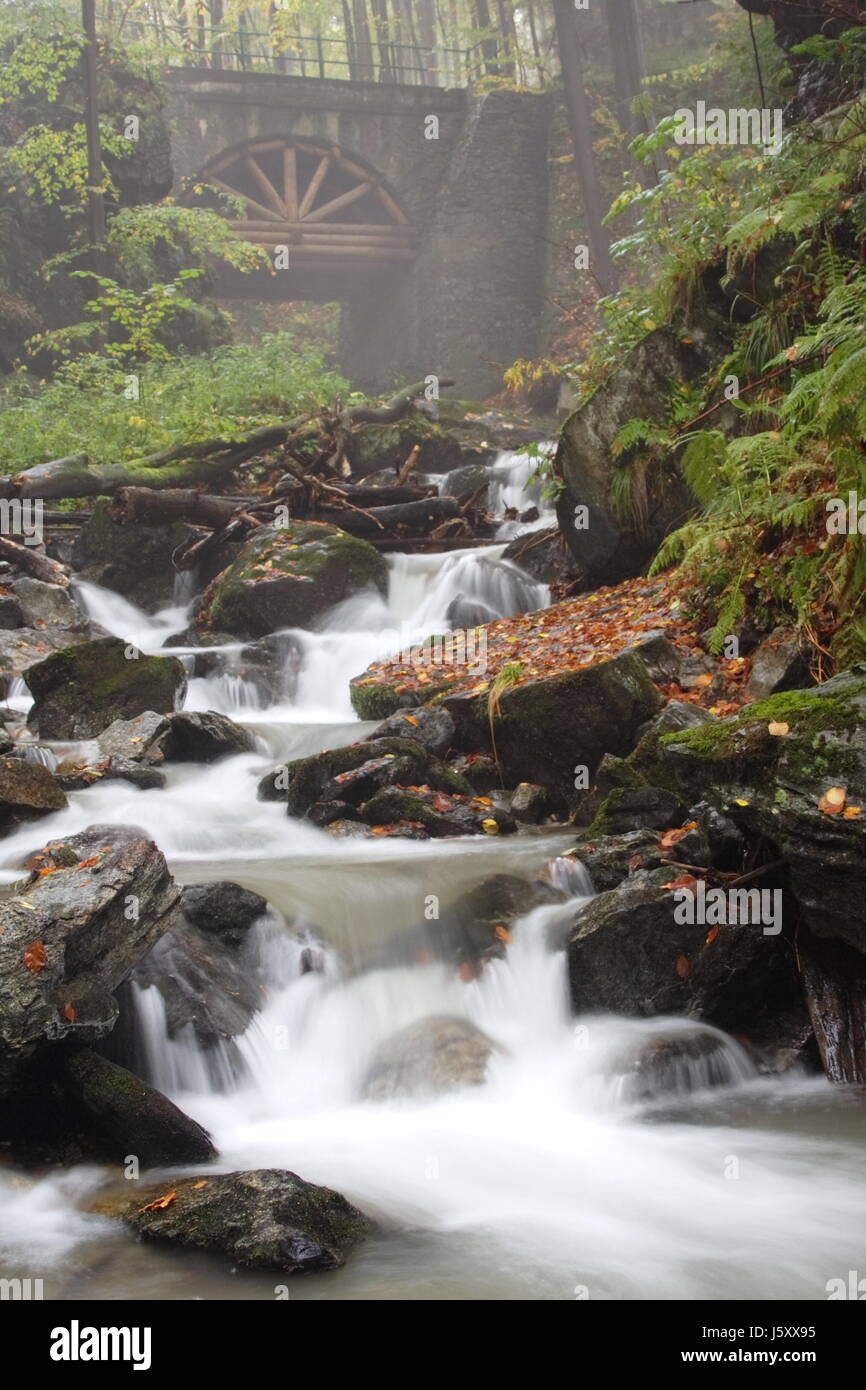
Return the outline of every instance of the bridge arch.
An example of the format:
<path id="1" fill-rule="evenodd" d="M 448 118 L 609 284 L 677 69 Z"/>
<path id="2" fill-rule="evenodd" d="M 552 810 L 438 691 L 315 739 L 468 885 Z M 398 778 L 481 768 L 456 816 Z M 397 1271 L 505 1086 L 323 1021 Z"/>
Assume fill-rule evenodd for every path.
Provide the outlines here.
<path id="1" fill-rule="evenodd" d="M 211 159 L 198 175 L 186 200 L 215 207 L 226 216 L 226 194 L 234 199 L 238 211 L 227 219 L 240 236 L 273 252 L 284 246 L 288 251 L 288 278 L 273 286 L 268 298 L 342 298 L 358 284 L 414 261 L 418 253 L 418 232 L 386 179 L 364 158 L 325 141 L 288 134 L 245 141 Z M 245 293 L 261 298 L 260 276 L 251 277 Z M 237 292 L 244 294 L 243 279 L 237 281 Z"/>

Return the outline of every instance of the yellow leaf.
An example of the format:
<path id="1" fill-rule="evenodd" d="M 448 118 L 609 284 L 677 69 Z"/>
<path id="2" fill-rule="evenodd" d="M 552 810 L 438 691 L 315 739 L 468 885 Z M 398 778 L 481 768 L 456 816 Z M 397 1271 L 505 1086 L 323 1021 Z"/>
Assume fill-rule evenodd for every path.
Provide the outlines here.
<path id="1" fill-rule="evenodd" d="M 491 835 L 498 834 L 499 827 L 497 821 L 492 818 L 486 818 L 481 822 L 482 827 L 486 834 Z"/>
<path id="2" fill-rule="evenodd" d="M 844 818 L 852 819 L 860 816 L 862 812 L 860 806 L 847 806 L 844 811 Z"/>
<path id="3" fill-rule="evenodd" d="M 838 814 L 844 809 L 847 797 L 847 790 L 841 787 L 831 787 L 819 798 L 818 808 L 822 813 L 830 815 Z"/>
<path id="4" fill-rule="evenodd" d="M 789 733 L 789 723 L 772 721 L 768 725 L 768 730 L 769 734 L 775 737 L 781 737 Z"/>

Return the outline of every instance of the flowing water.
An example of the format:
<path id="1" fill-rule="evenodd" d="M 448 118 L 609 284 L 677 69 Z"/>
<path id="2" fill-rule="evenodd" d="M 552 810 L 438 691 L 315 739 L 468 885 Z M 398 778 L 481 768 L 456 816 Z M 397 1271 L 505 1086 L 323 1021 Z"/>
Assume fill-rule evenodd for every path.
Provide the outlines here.
<path id="1" fill-rule="evenodd" d="M 143 792 L 123 782 L 105 782 L 71 795 L 69 808 L 4 840 L 0 864 L 5 882 L 15 878 L 24 853 L 92 823 L 139 824 L 157 840 L 181 882 L 231 879 L 262 894 L 272 907 L 250 932 L 245 960 L 267 982 L 267 1004 L 230 1051 L 205 1057 L 192 1035 L 169 1036 L 157 989 L 133 989 L 136 1026 L 150 1078 L 213 1133 L 221 1169 L 280 1166 L 339 1190 L 378 1221 L 378 1231 L 341 1272 L 293 1280 L 292 1299 L 826 1298 L 826 1282 L 863 1265 L 866 1210 L 862 1157 L 866 1120 L 859 1096 L 806 1077 L 761 1078 L 738 1043 L 707 1027 L 696 1029 L 707 1045 L 667 1072 L 661 1092 L 635 1086 L 635 1061 L 658 1044 L 696 1035 L 685 1020 L 570 1017 L 562 933 L 593 889 L 581 865 L 560 856 L 572 838 L 554 830 L 510 840 L 364 841 L 336 839 L 256 798 L 256 782 L 277 760 L 351 742 L 371 727 L 354 720 L 347 682 L 371 660 L 447 626 L 456 601 L 483 605 L 499 615 L 546 604 L 547 592 L 502 561 L 499 545 L 441 556 L 392 556 L 388 595 L 363 594 L 334 610 L 317 630 L 285 633 L 283 693 L 264 706 L 260 689 L 231 670 L 241 648 L 227 648 L 221 668 L 189 683 L 188 708 L 219 708 L 255 731 L 259 747 L 212 767 L 174 766 L 165 788 Z M 0 1170 L 0 1274 L 44 1278 L 46 1297 L 272 1299 L 279 1276 L 231 1271 L 223 1261 L 137 1244 L 114 1225 L 81 1209 L 107 1175 L 95 1167 L 37 1178 Z M 542 873 L 564 891 L 565 902 L 537 909 L 516 924 L 504 956 L 468 982 L 444 964 L 396 948 L 421 922 L 431 893 L 442 908 L 492 872 Z M 362 1100 L 363 1079 L 378 1044 L 408 1023 L 441 1015 L 466 1019 L 496 1043 L 485 1083 L 431 1100 Z M 81 584 L 78 597 L 96 623 L 151 652 L 186 624 L 184 603 L 150 617 L 111 593 Z M 24 686 L 14 696 L 22 713 L 29 699 Z M 46 762 L 63 748 L 32 752 Z"/>

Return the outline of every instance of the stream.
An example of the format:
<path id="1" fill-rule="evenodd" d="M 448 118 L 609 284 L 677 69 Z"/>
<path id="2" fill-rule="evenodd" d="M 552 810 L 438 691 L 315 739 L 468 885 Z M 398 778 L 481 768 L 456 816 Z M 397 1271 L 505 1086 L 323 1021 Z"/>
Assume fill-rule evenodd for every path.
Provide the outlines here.
<path id="1" fill-rule="evenodd" d="M 571 1018 L 559 931 L 594 889 L 581 864 L 559 858 L 574 836 L 548 828 L 507 840 L 484 837 L 431 841 L 339 839 L 286 815 L 284 805 L 256 800 L 256 782 L 277 762 L 353 742 L 370 728 L 352 714 L 347 682 L 378 656 L 452 625 L 455 601 L 484 605 L 494 617 L 545 606 L 548 591 L 501 558 L 514 521 L 494 545 L 441 555 L 391 555 L 388 595 L 360 594 L 333 610 L 317 630 L 285 633 L 285 693 L 266 706 L 257 688 L 230 669 L 189 681 L 187 708 L 223 712 L 255 733 L 258 749 L 211 766 L 171 765 L 165 788 L 146 791 L 112 780 L 69 795 L 69 808 L 9 836 L 0 847 L 2 880 L 13 881 L 27 852 L 95 823 L 140 825 L 157 841 L 180 883 L 233 880 L 265 897 L 272 908 L 253 928 L 245 951 L 268 980 L 268 1003 L 236 1045 L 243 1064 L 216 1078 L 192 1037 L 168 1038 L 161 998 L 155 989 L 135 989 L 136 1025 L 152 1081 L 209 1130 L 219 1151 L 219 1169 L 282 1167 L 341 1192 L 379 1223 L 377 1232 L 339 1272 L 293 1279 L 292 1300 L 826 1299 L 826 1282 L 863 1266 L 866 1208 L 862 1163 L 866 1113 L 855 1095 L 806 1075 L 760 1076 L 738 1041 L 682 1019 Z M 280 1275 L 233 1270 L 220 1260 L 137 1243 L 113 1223 L 80 1210 L 106 1173 L 91 1166 L 35 1178 L 0 1169 L 0 1273 L 43 1276 L 47 1297 L 63 1299 L 273 1299 Z M 387 956 L 395 942 L 421 919 L 428 893 L 445 905 L 492 873 L 538 874 L 547 866 L 569 901 L 535 909 L 515 926 L 504 956 L 468 982 L 441 964 Z M 443 1014 L 468 1019 L 497 1043 L 485 1084 L 427 1102 L 359 1100 L 360 1084 L 376 1045 L 412 1021 Z M 149 616 L 113 593 L 80 583 L 78 600 L 104 629 L 153 653 L 186 623 L 188 600 Z M 684 1062 L 664 1095 L 637 1096 L 628 1081 L 635 1057 L 652 1040 L 698 1028 L 715 1039 L 714 1065 Z M 508 454 L 493 464 L 500 510 L 533 501 L 524 456 Z M 315 939 L 321 968 L 305 973 L 302 947 Z M 24 686 L 13 698 L 23 714 L 29 700 Z"/>

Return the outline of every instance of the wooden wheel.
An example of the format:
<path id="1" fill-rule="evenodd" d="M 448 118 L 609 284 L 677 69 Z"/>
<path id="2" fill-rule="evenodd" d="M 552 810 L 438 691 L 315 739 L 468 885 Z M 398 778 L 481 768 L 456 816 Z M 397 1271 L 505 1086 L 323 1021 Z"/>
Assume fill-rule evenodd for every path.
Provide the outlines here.
<path id="1" fill-rule="evenodd" d="M 339 265 L 368 266 L 377 262 L 396 262 L 413 259 L 417 253 L 417 234 L 399 203 L 379 175 L 346 156 L 341 149 L 298 139 L 274 138 L 249 144 L 213 160 L 198 176 L 204 199 L 213 205 L 221 200 L 208 196 L 208 187 L 241 200 L 246 204 L 246 217 L 230 217 L 231 226 L 247 240 L 269 247 L 289 244 L 292 262 L 312 268 L 332 269 Z"/>

